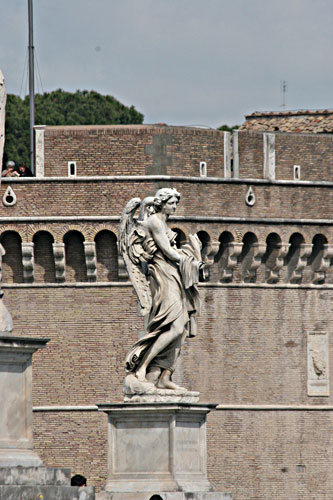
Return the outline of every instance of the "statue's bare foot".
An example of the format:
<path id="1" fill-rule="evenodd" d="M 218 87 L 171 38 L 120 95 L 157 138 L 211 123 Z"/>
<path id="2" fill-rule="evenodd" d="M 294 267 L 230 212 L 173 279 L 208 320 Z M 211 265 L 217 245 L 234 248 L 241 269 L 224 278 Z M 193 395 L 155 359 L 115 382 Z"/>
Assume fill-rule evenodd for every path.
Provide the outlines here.
<path id="1" fill-rule="evenodd" d="M 171 372 L 168 370 L 164 370 L 158 381 L 156 385 L 157 388 L 164 389 L 169 389 L 179 391 L 186 391 L 187 389 L 183 387 L 179 386 L 173 382 L 172 383 L 171 376 Z"/>
<path id="2" fill-rule="evenodd" d="M 147 381 L 156 385 L 157 382 L 161 374 L 161 369 L 157 367 L 153 367 L 147 374 L 146 372 L 146 377 Z"/>
<path id="3" fill-rule="evenodd" d="M 140 381 L 143 382 L 147 382 L 146 376 L 146 372 L 145 368 L 139 368 L 135 373 L 136 378 Z"/>

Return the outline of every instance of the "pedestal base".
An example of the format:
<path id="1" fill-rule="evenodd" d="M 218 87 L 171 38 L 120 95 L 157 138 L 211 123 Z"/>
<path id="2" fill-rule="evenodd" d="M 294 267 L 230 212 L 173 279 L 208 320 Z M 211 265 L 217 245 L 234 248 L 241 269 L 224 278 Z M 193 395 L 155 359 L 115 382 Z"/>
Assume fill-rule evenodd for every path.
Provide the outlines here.
<path id="1" fill-rule="evenodd" d="M 109 435 L 108 450 L 108 475 L 105 491 L 112 492 L 113 496 L 105 498 L 133 499 L 131 495 L 114 497 L 116 492 L 130 494 L 141 495 L 143 500 L 150 500 L 154 492 L 209 492 L 215 490 L 207 478 L 206 451 L 206 415 L 218 405 L 210 404 L 162 403 L 116 403 L 114 404 L 99 404 L 98 409 L 108 414 Z M 166 496 L 167 500 L 185 498 L 187 496 Z"/>
<path id="2" fill-rule="evenodd" d="M 38 467 L 0 467 L 0 500 L 29 500 L 43 498 L 43 500 L 95 500 L 94 487 L 85 487 L 79 488 L 70 486 L 70 469 L 65 469 Z"/>
<path id="3" fill-rule="evenodd" d="M 96 500 L 232 500 L 232 496 L 229 493 L 213 492 L 157 492 L 153 494 L 152 492 L 148 493 L 121 493 L 101 492 L 96 495 Z"/>
<path id="4" fill-rule="evenodd" d="M 16 337 L 10 336 L 0 336 L 0 393 L 1 397 L 0 410 L 0 467 L 20 466 L 27 467 L 34 467 L 42 465 L 42 461 L 33 449 L 32 430 L 32 356 L 35 351 L 46 346 L 48 339 Z"/>
<path id="5" fill-rule="evenodd" d="M 34 450 L 21 448 L 19 449 L 6 448 L 2 449 L 0 447 L 0 468 L 7 467 L 14 467 L 18 466 L 27 467 L 38 467 L 43 465 L 42 461 Z"/>

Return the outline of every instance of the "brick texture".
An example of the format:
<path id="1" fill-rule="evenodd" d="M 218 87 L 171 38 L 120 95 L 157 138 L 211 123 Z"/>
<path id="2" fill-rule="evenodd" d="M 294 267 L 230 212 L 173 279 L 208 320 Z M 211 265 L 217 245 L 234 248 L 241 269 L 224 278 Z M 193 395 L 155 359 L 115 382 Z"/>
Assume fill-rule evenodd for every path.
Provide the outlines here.
<path id="1" fill-rule="evenodd" d="M 157 173 L 171 175 L 199 175 L 199 161 L 207 161 L 208 175 L 220 177 L 223 175 L 223 165 L 224 133 L 219 131 L 180 127 L 165 127 L 139 125 L 135 126 L 57 127 L 46 127 L 45 134 L 45 176 L 68 176 L 68 162 L 77 161 L 77 175 L 148 175 Z"/>
<path id="2" fill-rule="evenodd" d="M 199 233 L 205 251 L 213 251 L 210 281 L 199 286 L 203 304 L 196 339 L 187 339 L 175 375 L 175 382 L 201 392 L 201 400 L 228 405 L 314 405 L 319 411 L 293 410 L 222 410 L 208 416 L 208 476 L 218 489 L 232 493 L 234 500 L 327 500 L 331 498 L 333 459 L 330 438 L 332 431 L 332 413 L 320 407 L 333 406 L 333 397 L 308 397 L 307 392 L 307 332 L 328 331 L 330 367 L 333 363 L 331 324 L 333 269 L 331 257 L 321 263 L 325 284 L 313 286 L 313 263 L 325 245 L 333 242 L 333 225 L 324 223 L 333 218 L 332 186 L 251 182 L 243 179 L 263 179 L 263 132 L 239 132 L 240 181 L 223 180 L 223 132 L 181 127 L 144 126 L 128 127 L 47 127 L 45 134 L 45 176 L 67 176 L 67 161 L 77 161 L 78 177 L 74 179 L 4 180 L 1 188 L 2 196 L 9 183 L 18 197 L 14 207 L 1 207 L 0 216 L 12 218 L 1 222 L 1 241 L 7 252 L 3 260 L 4 301 L 14 317 L 14 335 L 50 337 L 47 347 L 33 355 L 33 406 L 91 406 L 97 403 L 122 401 L 123 363 L 127 351 L 143 328 L 143 319 L 137 316 L 137 298 L 130 283 L 119 280 L 117 247 L 118 220 L 94 220 L 90 217 L 120 216 L 126 202 L 134 196 L 144 197 L 165 186 L 175 187 L 183 195 L 176 215 L 187 218 L 170 221 L 170 226 L 179 233 L 179 243 L 191 233 Z M 106 416 L 96 411 L 34 411 L 34 443 L 46 466 L 72 467 L 72 473 L 83 473 L 99 489 L 106 481 Z M 293 163 L 301 165 L 301 180 L 331 180 L 332 137 L 276 133 L 276 170 L 278 179 L 291 180 Z M 280 267 L 278 283 L 267 286 L 267 260 L 275 250 L 273 242 L 292 245 Z M 22 286 L 23 276 L 21 243 L 35 242 L 35 284 Z M 52 243 L 65 243 L 66 265 L 66 283 L 56 285 Z M 97 284 L 88 284 L 83 242 L 96 242 Z M 266 247 L 250 284 L 244 283 L 244 271 L 256 241 Z M 84 175 L 147 175 L 135 182 L 124 179 L 79 179 Z M 199 179 L 199 163 L 207 160 L 208 175 L 219 179 Z M 290 273 L 298 266 L 302 270 L 299 284 L 289 285 Z M 226 255 L 226 249 L 242 241 L 244 245 L 238 256 Z M 314 244 L 305 262 L 299 256 L 302 243 Z M 244 201 L 250 185 L 257 202 L 251 208 Z M 182 176 L 186 179 L 157 180 L 148 176 L 160 174 Z M 50 216 L 83 216 L 85 220 L 49 220 Z M 229 265 L 228 285 L 221 282 Z M 21 220 L 25 217 L 41 217 L 43 221 Z M 238 218 L 237 222 L 212 218 Z M 194 175 L 198 180 L 185 178 Z"/>
<path id="3" fill-rule="evenodd" d="M 204 308 L 199 321 L 199 336 L 186 341 L 175 380 L 201 392 L 201 400 L 229 404 L 332 404 L 333 398 L 308 398 L 306 388 L 306 332 L 315 330 L 330 331 L 330 319 L 326 313 L 330 309 L 331 297 L 329 291 L 297 289 L 254 289 L 215 287 L 200 287 Z M 122 401 L 122 365 L 126 351 L 135 339 L 142 322 L 136 315 L 136 297 L 131 287 L 83 288 L 76 289 L 7 289 L 5 299 L 8 306 L 15 302 L 21 305 L 13 314 L 16 333 L 51 338 L 47 348 L 36 353 L 33 366 L 34 383 L 33 394 L 34 405 L 93 405 L 97 402 Z M 333 465 L 333 457 L 328 445 L 332 422 L 331 412 L 228 412 L 218 411 L 208 420 L 208 476 L 220 490 L 233 492 L 236 499 L 297 499 L 301 490 L 306 500 L 316 491 L 316 499 L 328 499 L 330 480 L 328 472 Z M 35 412 L 34 417 L 37 449 L 48 464 L 70 466 L 76 472 L 87 473 L 90 484 L 102 485 L 105 480 L 105 419 L 103 415 L 87 412 Z M 331 348 L 329 364 L 333 362 Z M 326 481 L 324 488 L 319 481 Z"/>
<path id="4" fill-rule="evenodd" d="M 294 180 L 294 174 L 293 165 L 301 165 L 301 172 L 300 179 L 308 181 L 333 181 L 331 166 L 333 159 L 333 136 L 329 134 L 275 133 L 275 148 L 276 180 Z M 238 131 L 239 157 L 239 164 L 240 178 L 259 179 L 263 178 L 263 132 L 249 130 L 249 131 Z"/>
<path id="5" fill-rule="evenodd" d="M 88 182 L 78 181 L 33 182 L 28 184 L 19 182 L 13 187 L 18 199 L 17 204 L 13 207 L 1 207 L 0 216 L 20 217 L 45 215 L 45 202 L 47 198 L 47 215 L 52 216 L 71 216 L 75 214 L 82 216 L 120 216 L 125 205 L 131 198 L 137 196 L 144 197 L 154 194 L 158 188 L 170 186 L 176 188 L 182 196 L 177 212 L 178 216 L 241 217 L 251 218 L 255 217 L 298 218 L 310 219 L 333 218 L 333 192 L 331 186 L 299 185 L 273 185 L 265 184 L 251 185 L 257 201 L 252 208 L 245 203 L 246 194 L 249 188 L 249 183 L 229 183 L 225 181 L 214 183 L 206 181 L 192 182 L 186 180 L 162 181 L 147 180 L 133 182 L 111 180 L 104 183 L 93 180 Z"/>

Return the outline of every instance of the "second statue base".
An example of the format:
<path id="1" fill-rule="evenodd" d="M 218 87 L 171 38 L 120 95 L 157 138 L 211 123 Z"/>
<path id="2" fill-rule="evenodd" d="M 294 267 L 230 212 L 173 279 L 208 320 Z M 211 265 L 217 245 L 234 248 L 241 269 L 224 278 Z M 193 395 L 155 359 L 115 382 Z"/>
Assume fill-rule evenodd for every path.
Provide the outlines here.
<path id="1" fill-rule="evenodd" d="M 111 403 L 98 405 L 98 409 L 108 414 L 109 439 L 108 444 L 108 475 L 105 490 L 98 498 L 104 499 L 143 500 L 179 500 L 188 498 L 201 500 L 230 499 L 230 496 L 215 492 L 207 477 L 206 448 L 206 415 L 216 408 L 217 404 L 163 403 Z"/>
<path id="2" fill-rule="evenodd" d="M 232 496 L 228 493 L 216 492 L 190 492 L 186 493 L 182 492 L 166 492 L 144 493 L 140 492 L 132 493 L 112 493 L 104 491 L 96 494 L 96 500 L 232 500 Z"/>

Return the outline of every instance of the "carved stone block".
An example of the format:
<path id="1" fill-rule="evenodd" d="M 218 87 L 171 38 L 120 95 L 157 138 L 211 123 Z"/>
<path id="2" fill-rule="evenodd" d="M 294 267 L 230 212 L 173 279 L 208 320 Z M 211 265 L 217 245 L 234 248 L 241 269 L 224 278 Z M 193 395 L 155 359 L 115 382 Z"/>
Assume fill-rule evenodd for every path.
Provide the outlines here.
<path id="1" fill-rule="evenodd" d="M 257 242 L 252 244 L 251 245 L 249 251 L 243 260 L 242 279 L 245 282 L 254 282 L 256 278 L 256 272 L 262 261 L 262 257 L 265 253 L 266 249 L 266 243 L 261 243 Z"/>
<path id="2" fill-rule="evenodd" d="M 5 136 L 5 113 L 6 99 L 6 95 L 5 80 L 2 72 L 0 68 L 0 162 L 2 166 L 2 163 L 4 146 Z"/>
<path id="3" fill-rule="evenodd" d="M 129 276 L 126 265 L 122 256 L 120 255 L 118 255 L 118 275 L 120 279 L 125 280 L 129 280 Z"/>
<path id="4" fill-rule="evenodd" d="M 0 467 L 22 466 L 29 467 L 39 466 L 43 463 L 33 449 L 32 432 L 32 355 L 37 349 L 45 347 L 48 339 L 37 339 L 7 336 L 0 336 L 0 392 L 1 396 L 0 413 Z"/>
<path id="5" fill-rule="evenodd" d="M 113 493 L 118 492 L 138 493 L 159 491 L 208 492 L 214 489 L 207 477 L 206 448 L 206 415 L 217 406 L 212 404 L 153 403 L 149 404 L 123 403 L 99 404 L 98 409 L 107 413 L 108 417 L 109 436 L 108 459 L 108 476 L 105 490 Z"/>
<path id="6" fill-rule="evenodd" d="M 233 178 L 239 178 L 239 152 L 238 139 L 238 135 L 239 131 L 237 130 L 233 130 L 232 140 L 233 152 Z"/>
<path id="7" fill-rule="evenodd" d="M 312 250 L 312 244 L 308 244 L 302 243 L 296 249 L 294 254 L 290 260 L 288 264 L 288 281 L 291 283 L 300 283 L 302 280 L 302 273 L 307 264 L 308 260 Z"/>
<path id="8" fill-rule="evenodd" d="M 97 281 L 97 270 L 96 247 L 96 243 L 94 242 L 84 242 L 84 248 L 86 267 L 87 273 L 87 277 L 88 281 L 93 282 Z"/>
<path id="9" fill-rule="evenodd" d="M 45 125 L 39 125 L 41 126 L 36 126 L 34 127 L 35 135 L 35 161 L 36 177 L 44 177 L 44 141 Z"/>
<path id="10" fill-rule="evenodd" d="M 32 283 L 34 280 L 34 243 L 30 242 L 28 243 L 23 243 L 22 241 L 22 258 L 23 274 L 23 278 L 25 283 Z"/>
<path id="11" fill-rule="evenodd" d="M 233 269 L 237 264 L 239 255 L 242 253 L 243 243 L 239 242 L 228 242 L 225 246 L 221 259 L 220 263 L 221 275 L 220 280 L 223 282 L 228 282 L 232 281 L 233 275 Z"/>
<path id="12" fill-rule="evenodd" d="M 53 251 L 55 267 L 55 277 L 57 282 L 64 282 L 65 280 L 65 244 L 63 243 L 54 243 L 52 244 L 53 248 Z"/>
<path id="13" fill-rule="evenodd" d="M 266 281 L 269 283 L 276 283 L 280 280 L 279 273 L 280 269 L 284 266 L 284 260 L 288 252 L 290 245 L 289 243 L 284 243 L 280 242 L 271 246 L 269 255 L 267 256 L 266 263 Z"/>
<path id="14" fill-rule="evenodd" d="M 329 377 L 329 361 L 328 340 L 328 336 L 327 332 L 309 332 L 307 336 L 307 354 L 308 376 L 308 385 L 307 383 L 308 396 L 330 396 Z"/>
<path id="15" fill-rule="evenodd" d="M 312 279 L 312 283 L 317 284 L 321 284 L 325 282 L 326 276 L 326 272 L 330 266 L 331 259 L 333 256 L 333 245 L 328 244 L 324 244 L 322 248 L 318 253 L 314 259 L 311 265 L 312 270 L 313 274 Z"/>
<path id="16" fill-rule="evenodd" d="M 275 180 L 275 134 L 271 133 L 264 133 L 263 136 L 264 163 L 263 170 L 263 178 L 270 180 Z"/>
<path id="17" fill-rule="evenodd" d="M 231 136 L 230 132 L 225 131 L 224 134 L 224 178 L 231 178 L 231 153 L 230 142 Z"/>

